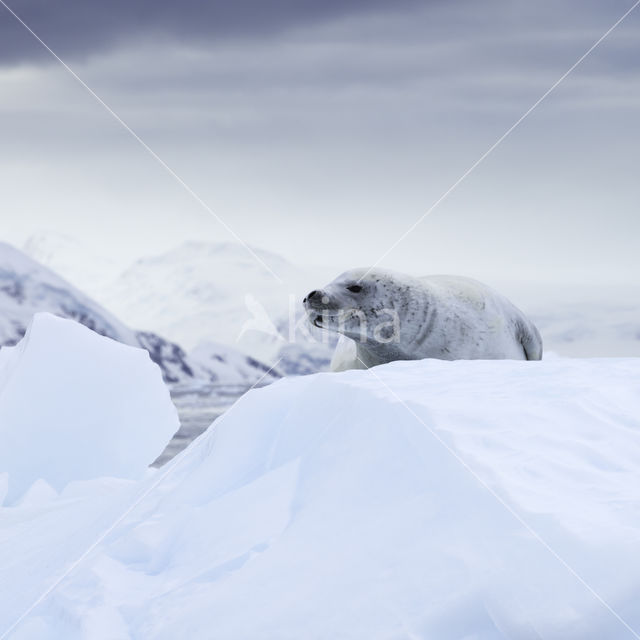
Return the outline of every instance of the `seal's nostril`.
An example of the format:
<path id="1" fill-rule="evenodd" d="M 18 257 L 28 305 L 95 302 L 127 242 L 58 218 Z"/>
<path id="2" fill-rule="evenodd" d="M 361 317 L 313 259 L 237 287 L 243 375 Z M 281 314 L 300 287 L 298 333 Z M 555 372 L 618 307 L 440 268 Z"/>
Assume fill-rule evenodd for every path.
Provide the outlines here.
<path id="1" fill-rule="evenodd" d="M 317 296 L 318 292 L 317 290 L 313 290 L 307 296 L 309 301 L 313 300 L 313 298 Z"/>

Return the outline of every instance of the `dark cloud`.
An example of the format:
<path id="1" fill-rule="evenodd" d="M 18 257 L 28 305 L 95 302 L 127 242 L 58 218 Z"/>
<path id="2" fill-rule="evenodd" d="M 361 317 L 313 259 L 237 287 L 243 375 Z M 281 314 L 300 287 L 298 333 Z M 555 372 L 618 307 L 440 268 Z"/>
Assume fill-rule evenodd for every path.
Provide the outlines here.
<path id="1" fill-rule="evenodd" d="M 63 56 L 83 56 L 134 39 L 165 37 L 196 42 L 273 35 L 292 28 L 374 11 L 388 11 L 399 12 L 427 4 L 439 4 L 442 0 L 395 0 L 392 4 L 386 0 L 212 0 L 205 2 L 198 0 L 70 0 L 8 0 L 7 4 L 55 51 Z M 11 63 L 26 59 L 32 60 L 42 58 L 42 51 L 34 40 L 6 9 L 0 5 L 0 62 Z"/>

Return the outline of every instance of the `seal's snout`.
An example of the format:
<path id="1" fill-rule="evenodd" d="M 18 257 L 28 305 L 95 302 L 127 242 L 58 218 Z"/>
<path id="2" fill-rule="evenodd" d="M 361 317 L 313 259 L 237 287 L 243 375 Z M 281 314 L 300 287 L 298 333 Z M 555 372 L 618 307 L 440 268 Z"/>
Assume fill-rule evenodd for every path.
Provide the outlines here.
<path id="1" fill-rule="evenodd" d="M 333 306 L 331 299 L 327 293 L 323 290 L 313 290 L 303 299 L 303 303 L 308 310 L 323 311 L 334 307 Z"/>

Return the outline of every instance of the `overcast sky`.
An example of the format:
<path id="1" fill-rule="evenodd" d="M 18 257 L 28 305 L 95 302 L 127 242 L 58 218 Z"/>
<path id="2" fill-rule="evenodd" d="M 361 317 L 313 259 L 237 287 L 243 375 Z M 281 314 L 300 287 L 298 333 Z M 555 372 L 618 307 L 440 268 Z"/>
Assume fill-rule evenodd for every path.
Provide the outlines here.
<path id="1" fill-rule="evenodd" d="M 41 0 L 7 0 L 24 21 L 173 168 L 244 241 L 279 253 L 296 263 L 335 264 L 336 270 L 371 264 L 633 4 L 632 0 L 453 1 L 249 0 L 242 2 Z M 461 185 L 383 261 L 385 266 L 416 273 L 451 272 L 483 277 L 576 280 L 637 280 L 640 273 L 640 179 L 640 7 Z M 229 241 L 231 237 L 5 9 L 0 6 L 0 239 L 20 245 L 33 233 L 46 228 L 72 235 L 96 250 L 125 261 L 167 249 L 186 239 Z"/>

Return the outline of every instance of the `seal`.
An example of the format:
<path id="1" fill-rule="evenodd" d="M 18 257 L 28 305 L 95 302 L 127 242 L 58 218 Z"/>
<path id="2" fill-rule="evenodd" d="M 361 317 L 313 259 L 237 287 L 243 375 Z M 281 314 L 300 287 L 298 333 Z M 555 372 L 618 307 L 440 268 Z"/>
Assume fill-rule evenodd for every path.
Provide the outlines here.
<path id="1" fill-rule="evenodd" d="M 540 360 L 542 356 L 542 339 L 536 327 L 521 311 L 506 298 L 481 282 L 461 276 L 436 275 L 419 278 L 387 270 L 362 268 L 346 271 L 322 289 L 311 291 L 303 300 L 308 319 L 315 326 L 341 335 L 332 364 L 332 370 L 366 368 L 392 361 L 431 358 L 448 360 L 467 359 L 501 359 Z"/>

